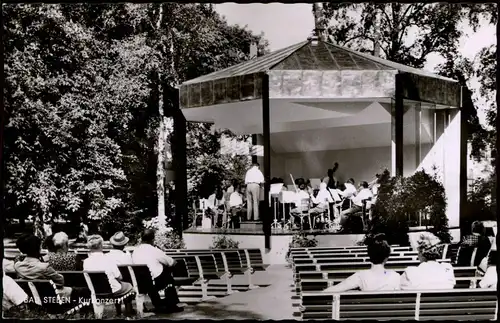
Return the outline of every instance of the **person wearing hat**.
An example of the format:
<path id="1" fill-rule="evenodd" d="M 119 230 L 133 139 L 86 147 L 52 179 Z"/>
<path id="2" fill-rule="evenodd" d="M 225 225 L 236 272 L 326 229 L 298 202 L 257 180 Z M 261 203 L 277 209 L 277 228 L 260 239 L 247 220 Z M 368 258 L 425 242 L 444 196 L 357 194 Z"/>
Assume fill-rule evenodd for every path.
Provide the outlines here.
<path id="1" fill-rule="evenodd" d="M 110 242 L 113 247 L 113 249 L 108 252 L 106 256 L 109 260 L 117 265 L 125 265 L 133 263 L 130 253 L 124 251 L 125 247 L 129 241 L 129 238 L 125 236 L 125 234 L 121 231 L 119 231 L 110 238 Z"/>

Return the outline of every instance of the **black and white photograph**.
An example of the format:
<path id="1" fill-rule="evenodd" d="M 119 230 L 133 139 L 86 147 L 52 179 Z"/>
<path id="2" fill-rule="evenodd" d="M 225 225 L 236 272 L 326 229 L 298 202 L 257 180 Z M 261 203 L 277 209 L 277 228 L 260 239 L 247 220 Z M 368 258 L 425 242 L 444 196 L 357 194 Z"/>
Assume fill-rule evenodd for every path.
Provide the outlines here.
<path id="1" fill-rule="evenodd" d="M 3 47 L 3 110 L 0 127 L 3 248 L 2 269 L 2 319 L 18 320 L 372 320 L 496 321 L 498 312 L 497 235 L 497 45 L 498 3 L 421 2 L 203 3 L 159 2 L 120 2 L 2 3 Z"/>

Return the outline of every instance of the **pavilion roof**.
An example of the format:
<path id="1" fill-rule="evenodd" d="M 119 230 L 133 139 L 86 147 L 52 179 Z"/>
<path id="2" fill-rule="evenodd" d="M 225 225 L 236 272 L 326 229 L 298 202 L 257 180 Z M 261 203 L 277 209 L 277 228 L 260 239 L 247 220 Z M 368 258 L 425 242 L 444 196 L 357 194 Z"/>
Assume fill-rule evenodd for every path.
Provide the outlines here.
<path id="1" fill-rule="evenodd" d="M 327 42 L 319 41 L 315 44 L 310 41 L 304 41 L 276 51 L 230 67 L 219 71 L 217 71 L 185 82 L 181 85 L 186 85 L 213 81 L 236 76 L 241 76 L 265 72 L 272 70 L 305 70 L 330 71 L 355 70 L 359 71 L 366 70 L 394 70 L 441 80 L 450 82 L 456 82 L 455 80 L 422 70 L 410 67 L 371 55 L 355 51 L 351 49 L 335 45 Z"/>

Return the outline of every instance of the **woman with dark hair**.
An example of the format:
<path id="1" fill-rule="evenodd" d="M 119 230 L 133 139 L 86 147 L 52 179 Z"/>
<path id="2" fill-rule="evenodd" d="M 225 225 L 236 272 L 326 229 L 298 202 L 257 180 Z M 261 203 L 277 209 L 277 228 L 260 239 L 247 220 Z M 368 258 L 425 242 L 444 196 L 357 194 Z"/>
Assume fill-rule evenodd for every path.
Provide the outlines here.
<path id="1" fill-rule="evenodd" d="M 350 290 L 358 289 L 362 291 L 391 291 L 400 289 L 400 276 L 396 271 L 385 269 L 385 264 L 391 253 L 391 249 L 383 234 L 379 234 L 371 238 L 368 238 L 366 242 L 368 255 L 372 266 L 370 269 L 358 271 L 340 283 L 324 290 L 324 292 L 333 292 L 338 293 Z"/>

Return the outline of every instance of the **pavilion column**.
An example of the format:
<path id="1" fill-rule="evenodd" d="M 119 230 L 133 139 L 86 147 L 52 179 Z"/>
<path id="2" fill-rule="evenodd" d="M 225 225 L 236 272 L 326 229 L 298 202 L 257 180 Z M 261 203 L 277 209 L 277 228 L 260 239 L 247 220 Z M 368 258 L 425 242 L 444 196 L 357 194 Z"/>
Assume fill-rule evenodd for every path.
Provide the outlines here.
<path id="1" fill-rule="evenodd" d="M 396 176 L 403 176 L 403 159 L 404 157 L 403 146 L 404 106 L 404 101 L 403 74 L 399 73 L 395 77 L 395 107 L 394 111 L 395 115 L 395 166 Z"/>
<path id="2" fill-rule="evenodd" d="M 269 90 L 269 75 L 264 72 L 262 79 L 262 100 L 263 134 L 263 146 L 264 150 L 263 155 L 264 160 L 263 164 L 265 184 L 264 185 L 264 207 L 261 209 L 265 210 L 261 216 L 263 223 L 263 229 L 265 237 L 265 248 L 270 250 L 271 244 L 271 213 L 269 205 L 270 179 L 271 172 L 270 137 L 270 113 Z"/>
<path id="3" fill-rule="evenodd" d="M 175 215 L 172 222 L 174 230 L 182 237 L 183 230 L 188 228 L 189 224 L 188 213 L 188 209 L 186 201 L 187 195 L 187 152 L 186 147 L 187 143 L 186 136 L 187 132 L 186 125 L 186 120 L 179 106 L 179 90 L 171 87 L 166 87 L 164 94 L 164 102 L 170 102 L 165 106 L 169 106 L 169 110 L 165 115 L 173 118 L 173 132 L 171 140 L 172 158 L 172 164 L 174 172 L 175 194 Z"/>

